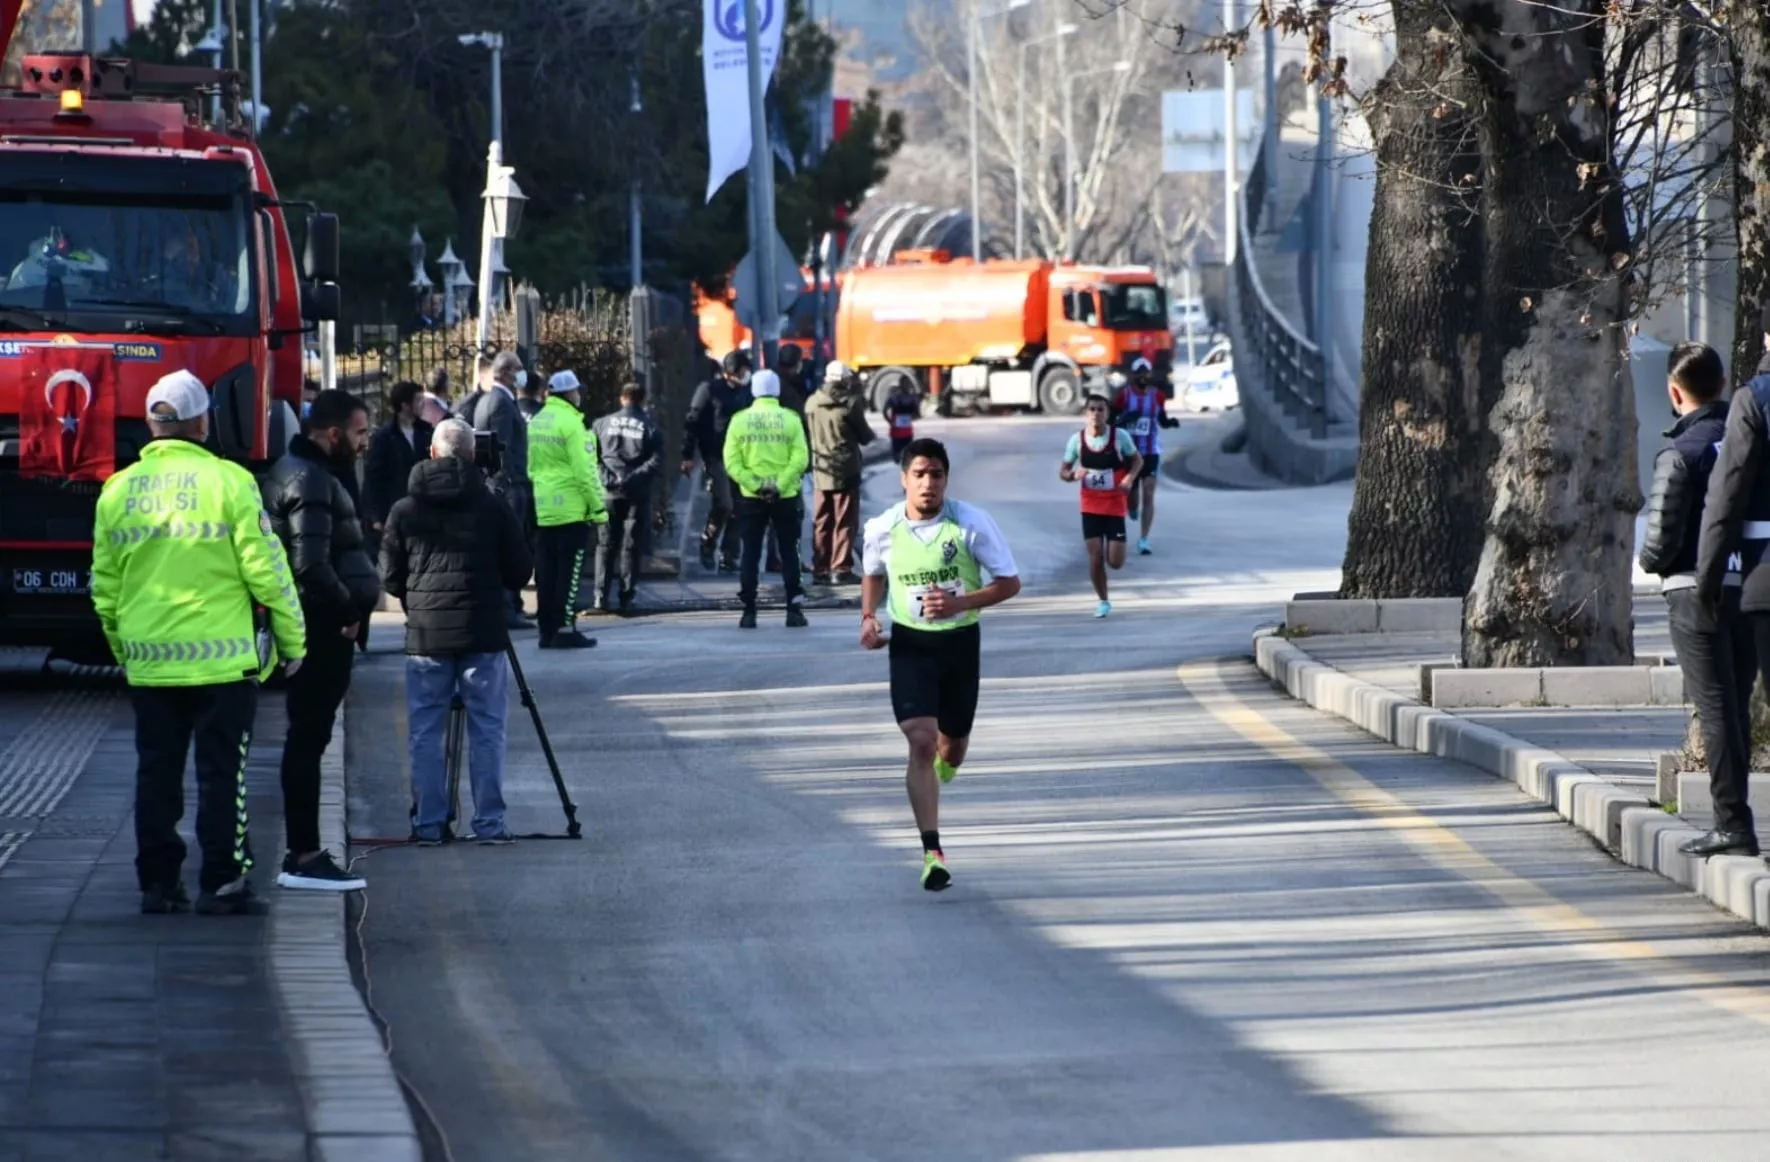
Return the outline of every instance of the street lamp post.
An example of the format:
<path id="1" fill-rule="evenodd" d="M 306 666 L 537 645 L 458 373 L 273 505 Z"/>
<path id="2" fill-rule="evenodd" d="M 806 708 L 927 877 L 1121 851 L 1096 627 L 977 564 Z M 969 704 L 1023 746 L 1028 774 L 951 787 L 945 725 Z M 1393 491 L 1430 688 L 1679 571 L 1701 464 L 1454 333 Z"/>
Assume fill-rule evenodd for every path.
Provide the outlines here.
<path id="1" fill-rule="evenodd" d="M 981 211 L 979 147 L 979 105 L 977 85 L 978 43 L 981 23 L 984 18 L 1000 16 L 1030 4 L 1032 0 L 1007 0 L 1003 4 L 988 10 L 974 6 L 967 24 L 968 34 L 967 57 L 967 80 L 969 111 L 969 148 L 972 257 L 974 261 L 981 261 L 982 216 Z"/>
<path id="2" fill-rule="evenodd" d="M 514 179 L 514 170 L 502 163 L 501 57 L 504 44 L 503 35 L 495 31 L 459 35 L 458 40 L 464 46 L 482 45 L 491 52 L 491 118 L 487 165 L 487 181 L 482 196 L 486 206 L 482 224 L 479 284 L 480 295 L 477 342 L 482 351 L 488 345 L 496 268 L 501 258 L 500 248 L 503 240 L 513 236 L 520 221 L 522 204 L 526 199 Z"/>
<path id="3" fill-rule="evenodd" d="M 1063 259 L 1074 260 L 1075 212 L 1075 157 L 1073 129 L 1073 94 L 1076 81 L 1100 75 L 1129 72 L 1133 66 L 1130 60 L 1121 60 L 1108 67 L 1080 72 L 1064 77 L 1063 104 L 1063 131 L 1065 142 Z"/>
<path id="4" fill-rule="evenodd" d="M 642 215 L 642 190 L 635 158 L 635 170 L 630 187 L 630 251 L 631 283 L 634 290 L 638 290 L 643 284 Z M 639 128 L 639 118 L 643 111 L 642 96 L 638 71 L 635 67 L 631 80 L 631 100 L 630 111 L 634 118 L 635 130 Z"/>
<path id="5" fill-rule="evenodd" d="M 482 196 L 485 203 L 480 261 L 480 294 L 477 341 L 482 353 L 488 344 L 496 278 L 501 266 L 501 254 L 496 245 L 515 235 L 520 224 L 523 206 L 527 199 L 514 179 L 514 168 L 500 164 L 500 144 L 494 140 L 488 147 L 487 184 Z"/>
<path id="6" fill-rule="evenodd" d="M 1031 48 L 1074 34 L 1079 27 L 1071 22 L 1059 25 L 1053 33 L 1023 42 L 1019 45 L 1016 92 L 1015 200 L 1015 256 L 1017 260 L 1025 258 L 1024 172 L 1026 127 L 1025 122 L 1025 90 L 1027 54 Z"/>

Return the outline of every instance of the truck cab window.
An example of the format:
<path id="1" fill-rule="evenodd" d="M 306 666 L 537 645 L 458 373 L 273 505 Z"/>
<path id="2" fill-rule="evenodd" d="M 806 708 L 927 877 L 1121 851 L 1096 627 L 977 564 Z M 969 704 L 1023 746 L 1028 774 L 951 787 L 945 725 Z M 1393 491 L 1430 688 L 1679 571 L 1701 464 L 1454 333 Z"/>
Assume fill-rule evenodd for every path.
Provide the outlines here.
<path id="1" fill-rule="evenodd" d="M 1077 297 L 1075 291 L 1065 291 L 1062 298 L 1063 316 L 1066 321 L 1077 321 Z"/>
<path id="2" fill-rule="evenodd" d="M 1103 293 L 1106 326 L 1110 329 L 1124 331 L 1152 331 L 1167 330 L 1169 322 L 1165 291 L 1159 286 L 1144 284 L 1118 284 L 1105 289 Z"/>
<path id="3" fill-rule="evenodd" d="M 63 323 L 73 329 L 108 329 L 145 312 L 224 319 L 244 317 L 254 302 L 251 259 L 253 215 L 231 198 L 185 198 L 156 202 L 152 195 L 42 195 L 0 193 L 0 271 L 7 272 L 0 288 L 0 305 L 85 317 Z M 115 323 L 101 316 L 119 315 Z"/>
<path id="4" fill-rule="evenodd" d="M 1088 326 L 1099 326 L 1099 318 L 1093 291 L 1085 291 L 1078 294 L 1078 315 L 1079 321 Z"/>

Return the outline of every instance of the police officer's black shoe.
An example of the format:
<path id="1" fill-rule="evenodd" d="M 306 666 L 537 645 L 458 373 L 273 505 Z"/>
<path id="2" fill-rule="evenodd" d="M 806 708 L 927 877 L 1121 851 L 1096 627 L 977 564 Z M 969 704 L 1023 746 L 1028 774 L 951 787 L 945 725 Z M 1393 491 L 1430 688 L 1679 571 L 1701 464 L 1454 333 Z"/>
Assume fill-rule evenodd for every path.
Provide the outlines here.
<path id="1" fill-rule="evenodd" d="M 596 639 L 584 635 L 575 631 L 557 633 L 540 643 L 540 649 L 557 650 L 575 650 L 593 648 L 597 645 Z"/>
<path id="2" fill-rule="evenodd" d="M 195 911 L 201 915 L 264 915 L 268 910 L 267 905 L 256 896 L 250 883 L 243 876 L 213 892 L 205 891 L 200 893 L 195 905 Z"/>
<path id="3" fill-rule="evenodd" d="M 636 605 L 636 592 L 625 592 L 620 595 L 619 602 L 619 613 L 623 616 L 628 616 L 632 614 Z"/>
<path id="4" fill-rule="evenodd" d="M 709 547 L 703 547 L 700 552 L 699 559 L 701 567 L 705 571 L 710 572 L 714 571 L 716 567 L 715 554 L 714 550 Z"/>
<path id="5" fill-rule="evenodd" d="M 182 882 L 175 881 L 167 885 L 153 885 L 143 890 L 140 911 L 145 915 L 180 914 L 191 910 L 191 901 Z"/>
<path id="6" fill-rule="evenodd" d="M 843 571 L 834 578 L 837 585 L 846 586 L 860 584 L 861 580 L 860 576 L 852 571 Z"/>
<path id="7" fill-rule="evenodd" d="M 747 607 L 740 618 L 739 629 L 753 629 L 757 628 L 757 614 L 755 608 Z"/>
<path id="8" fill-rule="evenodd" d="M 808 626 L 808 622 L 800 606 L 795 605 L 789 607 L 786 617 L 786 628 L 802 628 Z"/>

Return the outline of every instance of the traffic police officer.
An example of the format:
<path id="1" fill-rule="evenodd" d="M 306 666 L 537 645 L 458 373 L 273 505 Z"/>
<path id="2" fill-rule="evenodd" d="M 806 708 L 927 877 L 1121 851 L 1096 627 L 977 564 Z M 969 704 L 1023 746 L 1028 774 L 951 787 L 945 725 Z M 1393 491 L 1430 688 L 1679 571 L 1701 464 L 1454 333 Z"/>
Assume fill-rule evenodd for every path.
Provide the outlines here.
<path id="1" fill-rule="evenodd" d="M 537 618 L 542 649 L 581 649 L 595 646 L 596 641 L 576 631 L 574 614 L 591 523 L 605 525 L 608 518 L 601 484 L 595 436 L 587 430 L 580 407 L 581 383 L 571 370 L 563 370 L 550 377 L 548 399 L 528 424 L 529 477 L 533 487 L 535 518 L 538 529 L 537 562 Z"/>
<path id="2" fill-rule="evenodd" d="M 304 622 L 285 555 L 263 512 L 258 484 L 246 470 L 206 450 L 211 394 L 193 374 L 181 371 L 162 378 L 146 395 L 146 416 L 152 437 L 137 462 L 107 480 L 97 506 L 91 593 L 112 653 L 124 666 L 135 712 L 138 761 L 135 811 L 138 879 L 144 913 L 182 912 L 191 906 L 180 874 L 187 849 L 177 833 L 184 802 L 183 773 L 194 735 L 198 798 L 197 833 L 203 854 L 196 911 L 206 914 L 249 914 L 263 911 L 246 877 L 251 865 L 244 766 L 255 719 L 258 680 L 281 658 L 291 672 L 305 655 Z M 255 623 L 254 605 L 268 612 L 268 634 Z"/>
<path id="3" fill-rule="evenodd" d="M 744 607 L 740 628 L 755 628 L 759 568 L 766 534 L 772 528 L 779 547 L 788 606 L 787 627 L 805 627 L 799 548 L 802 513 L 799 496 L 810 457 L 803 425 L 797 416 L 780 405 L 780 379 L 774 371 L 757 371 L 750 382 L 754 403 L 733 416 L 725 436 L 722 460 L 738 493 L 737 508 L 741 542 L 740 597 Z"/>

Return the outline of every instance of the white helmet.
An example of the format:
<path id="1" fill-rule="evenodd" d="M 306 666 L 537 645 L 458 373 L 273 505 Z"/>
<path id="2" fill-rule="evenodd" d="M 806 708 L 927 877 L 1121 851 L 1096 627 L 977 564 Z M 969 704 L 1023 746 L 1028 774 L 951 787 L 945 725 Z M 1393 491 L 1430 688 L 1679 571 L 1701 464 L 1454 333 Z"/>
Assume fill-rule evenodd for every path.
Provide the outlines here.
<path id="1" fill-rule="evenodd" d="M 1121 389 L 1127 385 L 1127 378 L 1121 371 L 1113 370 L 1107 375 L 1107 383 L 1110 388 L 1117 389 Z"/>

